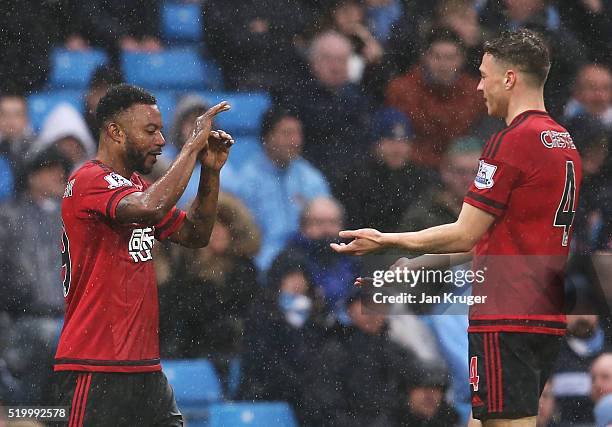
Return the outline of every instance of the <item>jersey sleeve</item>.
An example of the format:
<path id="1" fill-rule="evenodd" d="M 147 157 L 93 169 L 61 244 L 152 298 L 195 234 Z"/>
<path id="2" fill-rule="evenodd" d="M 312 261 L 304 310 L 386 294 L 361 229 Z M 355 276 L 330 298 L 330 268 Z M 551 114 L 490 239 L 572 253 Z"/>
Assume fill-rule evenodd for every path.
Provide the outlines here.
<path id="1" fill-rule="evenodd" d="M 116 209 L 118 204 L 122 199 L 130 194 L 142 191 L 142 188 L 137 186 L 129 180 L 113 172 L 107 171 L 100 169 L 100 171 L 86 174 L 88 175 L 76 179 L 75 187 L 78 191 L 81 211 L 90 212 L 94 212 L 112 220 L 116 220 Z"/>
<path id="2" fill-rule="evenodd" d="M 175 206 L 170 211 L 162 220 L 160 223 L 155 226 L 155 233 L 154 235 L 156 239 L 161 241 L 164 240 L 177 231 L 182 225 L 186 217 L 186 213 Z"/>
<path id="3" fill-rule="evenodd" d="M 487 212 L 495 216 L 501 215 L 507 207 L 508 200 L 512 191 L 520 183 L 521 171 L 516 167 L 511 165 L 502 158 L 491 159 L 484 157 L 480 157 L 478 172 L 465 197 L 464 202 Z"/>

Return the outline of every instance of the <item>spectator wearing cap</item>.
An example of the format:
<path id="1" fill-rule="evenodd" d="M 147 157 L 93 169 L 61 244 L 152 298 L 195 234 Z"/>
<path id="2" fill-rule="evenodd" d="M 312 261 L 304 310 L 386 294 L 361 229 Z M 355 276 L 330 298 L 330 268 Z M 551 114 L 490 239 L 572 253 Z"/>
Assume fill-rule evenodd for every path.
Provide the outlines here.
<path id="1" fill-rule="evenodd" d="M 413 160 L 420 164 L 438 168 L 442 157 L 448 145 L 454 138 L 468 134 L 469 129 L 484 115 L 485 106 L 481 96 L 476 91 L 478 81 L 464 71 L 465 53 L 460 38 L 451 30 L 436 30 L 429 37 L 420 63 L 411 68 L 407 74 L 395 78 L 388 85 L 386 91 L 386 104 L 400 110 L 411 119 L 415 133 L 415 155 Z"/>
<path id="2" fill-rule="evenodd" d="M 402 390 L 400 397 L 399 407 L 388 426 L 393 427 L 451 427 L 460 425 L 460 419 L 456 410 L 445 401 L 445 394 L 449 384 L 447 371 L 443 366 L 430 364 L 426 365 L 415 366 L 413 375 L 408 375 L 403 379 Z"/>
<path id="3" fill-rule="evenodd" d="M 411 122 L 401 111 L 390 108 L 384 108 L 375 113 L 373 121 L 376 138 L 371 148 L 369 156 L 354 163 L 349 174 L 336 185 L 336 195 L 344 204 L 348 213 L 347 223 L 349 227 L 358 228 L 367 225 L 386 231 L 399 231 L 399 225 L 403 212 L 423 194 L 438 179 L 434 171 L 415 165 L 412 161 L 412 152 L 414 136 Z"/>
<path id="4" fill-rule="evenodd" d="M 250 158 L 239 172 L 235 185 L 226 189 L 238 196 L 252 213 L 260 229 L 262 236 L 262 246 L 256 258 L 256 263 L 261 271 L 265 271 L 278 253 L 284 248 L 290 236 L 298 230 L 300 215 L 308 203 L 316 197 L 330 195 L 329 186 L 322 173 L 302 157 L 303 139 L 302 122 L 294 113 L 276 106 L 267 112 L 262 122 L 261 134 L 264 154 Z"/>
<path id="5" fill-rule="evenodd" d="M 49 379 L 54 351 L 54 342 L 58 335 L 64 308 L 64 297 L 58 283 L 58 268 L 61 264 L 61 254 L 58 248 L 62 233 L 60 207 L 70 163 L 57 149 L 52 147 L 37 154 L 26 166 L 24 174 L 25 191 L 15 200 L 3 205 L 1 209 L 0 245 L 6 250 L 0 251 L 0 294 L 2 298 L 1 306 L 8 310 L 15 320 L 12 330 L 13 337 L 11 341 L 12 354 L 9 363 L 28 386 L 26 392 L 28 402 L 38 402 L 49 394 L 44 394 L 45 382 Z"/>
<path id="6" fill-rule="evenodd" d="M 386 315 L 383 307 L 374 307 L 371 294 L 365 290 L 355 288 L 346 298 L 346 318 L 331 329 L 324 343 L 319 349 L 315 364 L 307 376 L 306 392 L 304 398 L 304 405 L 307 411 L 306 425 L 346 427 L 385 425 L 395 407 L 400 388 L 401 377 L 409 370 L 413 355 L 399 347 L 390 340 L 386 332 Z"/>

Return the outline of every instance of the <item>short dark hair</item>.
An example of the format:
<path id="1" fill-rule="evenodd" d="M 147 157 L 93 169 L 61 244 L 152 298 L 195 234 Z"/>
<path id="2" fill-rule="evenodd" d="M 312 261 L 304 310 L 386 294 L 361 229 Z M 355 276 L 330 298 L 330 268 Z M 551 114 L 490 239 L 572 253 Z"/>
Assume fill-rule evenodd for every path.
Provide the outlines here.
<path id="1" fill-rule="evenodd" d="M 464 45 L 459 35 L 451 29 L 443 27 L 437 27 L 432 30 L 427 36 L 425 40 L 425 46 L 424 44 L 426 50 L 430 49 L 433 44 L 440 42 L 446 42 L 456 44 L 460 49 L 464 50 Z"/>
<path id="2" fill-rule="evenodd" d="M 271 132 L 278 122 L 287 117 L 295 118 L 299 120 L 298 114 L 285 107 L 275 106 L 268 110 L 264 115 L 261 125 L 261 136 L 264 137 L 268 135 Z"/>
<path id="3" fill-rule="evenodd" d="M 525 29 L 520 29 L 516 31 L 505 31 L 498 38 L 484 43 L 484 53 L 489 54 L 497 59 L 518 67 L 522 72 L 530 74 L 534 77 L 537 84 L 542 85 L 545 83 L 551 66 L 549 49 L 545 40 L 541 35 L 531 30 Z"/>
<path id="4" fill-rule="evenodd" d="M 112 86 L 101 99 L 96 110 L 96 119 L 99 127 L 102 127 L 106 121 L 114 117 L 118 114 L 136 104 L 154 105 L 157 103 L 156 99 L 153 95 L 141 88 L 126 84 Z"/>

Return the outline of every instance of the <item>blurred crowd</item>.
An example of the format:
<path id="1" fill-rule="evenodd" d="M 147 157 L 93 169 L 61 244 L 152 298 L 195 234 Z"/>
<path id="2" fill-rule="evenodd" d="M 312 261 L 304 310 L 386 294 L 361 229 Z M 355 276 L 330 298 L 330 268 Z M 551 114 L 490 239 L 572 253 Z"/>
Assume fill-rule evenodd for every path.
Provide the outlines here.
<path id="1" fill-rule="evenodd" d="M 506 125 L 500 120 L 487 117 L 483 98 L 476 92 L 483 41 L 505 30 L 526 27 L 540 31 L 549 42 L 553 63 L 545 93 L 548 112 L 568 129 L 583 158 L 584 175 L 566 284 L 568 294 L 592 299 L 588 313 L 571 316 L 557 368 L 542 397 L 539 426 L 594 425 L 596 418 L 612 423 L 612 325 L 606 298 L 611 276 L 605 253 L 612 253 L 612 158 L 607 147 L 612 136 L 612 0 L 201 0 L 203 41 L 197 45 L 201 54 L 217 61 L 226 91 L 269 92 L 274 106 L 263 116 L 259 135 L 261 149 L 237 168 L 230 165 L 223 171 L 217 220 L 209 246 L 195 251 L 157 244 L 155 259 L 160 290 L 161 348 L 163 358 L 209 358 L 224 375 L 234 360 L 240 360 L 241 382 L 229 397 L 245 400 L 282 400 L 290 403 L 303 426 L 451 426 L 464 424 L 470 407 L 467 361 L 467 316 L 408 309 L 387 315 L 368 311 L 352 281 L 382 260 L 355 259 L 330 252 L 329 245 L 344 228 L 373 227 L 383 231 L 415 230 L 456 220 L 463 197 L 477 170 L 479 154 L 489 136 Z M 119 58 L 124 51 L 159 52 L 167 47 L 159 28 L 161 0 L 33 0 L 27 9 L 17 0 L 5 0 L 0 7 L 0 159 L 0 403 L 43 403 L 49 394 L 50 368 L 63 314 L 60 269 L 61 202 L 68 174 L 96 152 L 98 131 L 93 112 L 108 87 L 124 81 Z M 76 52 L 102 47 L 112 62 L 94 71 L 83 100 L 85 115 L 64 103 L 46 117 L 40 132 L 34 133 L 28 114 L 28 95 L 46 87 L 50 50 L 57 45 Z M 192 132 L 194 120 L 210 106 L 204 98 L 185 91 L 174 112 L 161 161 L 148 179 L 159 177 Z M 180 204 L 186 208 L 197 187 L 190 185 Z"/>

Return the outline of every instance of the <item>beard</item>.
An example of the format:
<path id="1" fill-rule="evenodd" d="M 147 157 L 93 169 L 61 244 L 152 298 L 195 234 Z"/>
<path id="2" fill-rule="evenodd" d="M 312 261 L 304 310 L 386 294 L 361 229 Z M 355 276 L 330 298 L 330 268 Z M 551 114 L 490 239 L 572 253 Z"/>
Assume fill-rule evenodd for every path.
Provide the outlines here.
<path id="1" fill-rule="evenodd" d="M 141 174 L 145 175 L 149 174 L 152 170 L 152 166 L 147 166 L 146 164 L 147 154 L 144 154 L 138 150 L 137 146 L 133 143 L 129 137 L 126 140 L 126 164 L 128 168 Z"/>

